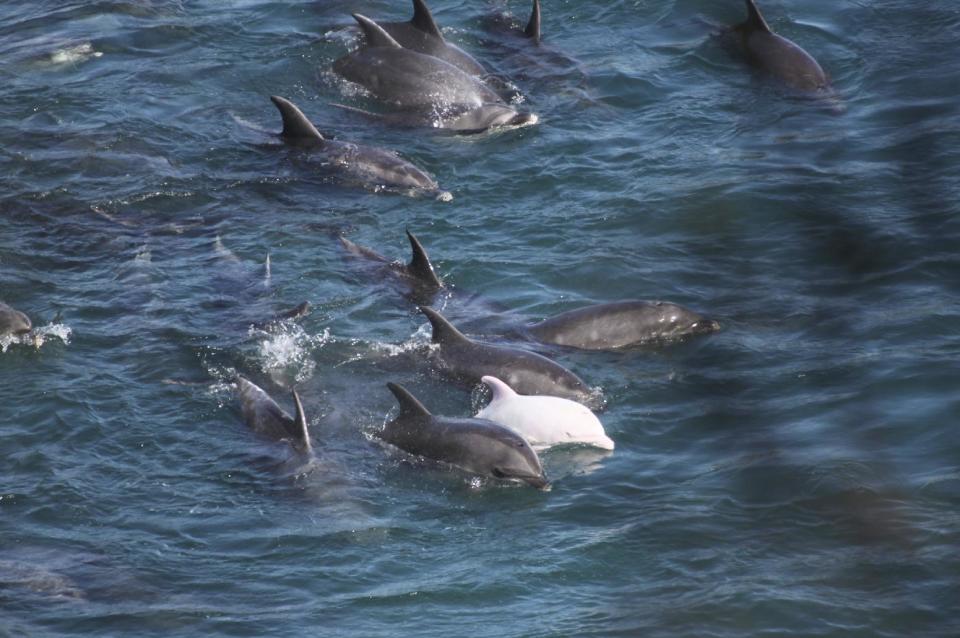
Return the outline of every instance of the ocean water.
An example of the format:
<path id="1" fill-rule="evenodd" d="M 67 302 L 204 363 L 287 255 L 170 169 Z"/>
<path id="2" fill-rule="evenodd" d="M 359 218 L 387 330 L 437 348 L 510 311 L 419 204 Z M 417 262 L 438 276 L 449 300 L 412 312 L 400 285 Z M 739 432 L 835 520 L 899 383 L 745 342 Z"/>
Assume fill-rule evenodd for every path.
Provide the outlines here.
<path id="1" fill-rule="evenodd" d="M 714 33 L 745 15 L 741 1 L 544 2 L 542 49 L 488 31 L 490 14 L 508 12 L 525 22 L 527 2 L 431 1 L 446 36 L 516 85 L 519 103 L 542 118 L 538 127 L 468 138 L 386 126 L 330 105 L 370 106 L 370 100 L 329 73 L 332 62 L 354 45 L 351 11 L 394 21 L 410 16 L 405 1 L 36 1 L 0 5 L 0 299 L 31 315 L 43 342 L 1 344 L 0 371 L 0 635 L 7 636 L 708 636 L 960 636 L 960 256 L 960 7 L 953 1 L 766 0 L 762 5 L 770 25 L 814 54 L 833 79 L 844 113 L 792 95 L 752 72 Z M 483 397 L 437 378 L 420 364 L 430 333 L 423 318 L 382 273 L 348 257 L 335 239 L 341 233 L 392 258 L 407 259 L 406 228 L 420 236 L 449 290 L 435 303 L 471 335 L 497 341 L 504 328 L 593 302 L 660 298 L 698 309 L 721 322 L 722 332 L 672 345 L 613 353 L 547 350 L 607 397 L 601 418 L 617 449 L 610 454 L 583 448 L 550 451 L 542 457 L 554 488 L 548 492 L 483 480 L 406 457 L 372 438 L 396 407 L 385 382 L 403 382 L 437 413 L 465 416 Z M 337 181 L 316 158 L 280 144 L 273 93 L 294 100 L 325 134 L 395 149 L 435 175 L 454 201 L 411 197 Z M 304 399 L 318 457 L 300 468 L 245 428 L 229 381 L 239 371 L 261 384 L 288 410 L 293 386 Z M 298 321 L 256 326 L 306 299 L 314 311 Z"/>

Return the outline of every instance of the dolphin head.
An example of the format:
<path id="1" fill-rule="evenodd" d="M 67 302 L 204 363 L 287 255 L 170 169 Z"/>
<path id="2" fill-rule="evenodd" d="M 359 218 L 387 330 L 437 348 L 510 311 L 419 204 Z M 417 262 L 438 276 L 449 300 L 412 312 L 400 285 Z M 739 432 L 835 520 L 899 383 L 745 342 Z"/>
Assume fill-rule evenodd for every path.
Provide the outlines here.
<path id="1" fill-rule="evenodd" d="M 490 470 L 490 474 L 499 479 L 519 480 L 539 489 L 548 489 L 550 484 L 544 472 L 538 455 L 524 438 L 517 434 L 510 432 L 513 436 L 507 437 L 497 437 L 495 445 L 491 445 L 487 455 L 487 460 Z"/>
<path id="2" fill-rule="evenodd" d="M 657 322 L 657 334 L 663 339 L 675 339 L 690 335 L 706 334 L 720 331 L 720 324 L 716 321 L 703 316 L 696 312 L 673 303 L 658 301 L 652 302 L 657 311 L 653 316 L 653 320 Z"/>
<path id="3" fill-rule="evenodd" d="M 462 132 L 482 132 L 490 129 L 515 128 L 535 125 L 539 120 L 536 114 L 528 112 L 519 112 L 510 106 L 505 104 L 488 103 L 462 112 L 442 122 L 442 127 Z"/>
<path id="4" fill-rule="evenodd" d="M 32 329 L 32 323 L 27 315 L 5 304 L 0 303 L 0 334 L 10 334 L 20 336 L 28 334 Z"/>

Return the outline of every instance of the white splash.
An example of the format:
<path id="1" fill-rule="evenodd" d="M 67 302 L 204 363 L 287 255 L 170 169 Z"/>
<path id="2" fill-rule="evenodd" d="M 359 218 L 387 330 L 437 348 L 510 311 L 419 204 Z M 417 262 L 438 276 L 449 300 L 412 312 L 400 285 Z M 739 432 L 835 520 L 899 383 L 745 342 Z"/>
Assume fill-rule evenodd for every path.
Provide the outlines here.
<path id="1" fill-rule="evenodd" d="M 330 340 L 329 328 L 316 335 L 310 335 L 299 324 L 289 322 L 274 325 L 268 332 L 251 327 L 250 336 L 261 336 L 257 350 L 257 355 L 260 360 L 263 370 L 272 375 L 290 368 L 296 368 L 295 382 L 300 384 L 311 377 L 316 365 L 311 355 L 313 349 L 321 346 Z"/>
<path id="2" fill-rule="evenodd" d="M 50 63 L 55 65 L 76 64 L 83 62 L 89 59 L 103 57 L 103 52 L 95 51 L 91 42 L 86 42 L 81 44 L 57 50 L 48 55 Z"/>
<path id="3" fill-rule="evenodd" d="M 59 323 L 54 323 L 35 328 L 28 333 L 23 335 L 5 335 L 0 338 L 0 352 L 6 352 L 9 346 L 16 344 L 32 346 L 39 350 L 51 337 L 55 337 L 68 346 L 72 333 L 72 329 L 65 324 Z"/>

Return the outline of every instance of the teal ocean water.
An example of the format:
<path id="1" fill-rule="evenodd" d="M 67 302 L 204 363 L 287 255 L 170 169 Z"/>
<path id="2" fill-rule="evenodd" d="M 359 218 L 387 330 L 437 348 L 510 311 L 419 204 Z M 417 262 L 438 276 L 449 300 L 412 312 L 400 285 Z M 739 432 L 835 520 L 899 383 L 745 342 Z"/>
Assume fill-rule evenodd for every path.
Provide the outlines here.
<path id="1" fill-rule="evenodd" d="M 960 9 L 954 1 L 767 0 L 761 4 L 772 27 L 813 53 L 831 76 L 846 111 L 839 115 L 759 78 L 712 33 L 745 15 L 742 1 L 544 2 L 542 50 L 488 32 L 490 14 L 506 11 L 525 21 L 527 2 L 431 1 L 446 36 L 515 84 L 537 127 L 465 138 L 387 126 L 330 105 L 370 106 L 370 101 L 330 73 L 331 63 L 355 44 L 351 10 L 390 21 L 410 16 L 406 1 L 36 1 L 0 5 L 0 299 L 31 315 L 42 344 L 3 343 L 0 370 L 0 636 L 197 636 L 957 636 L 960 606 L 960 256 Z M 504 328 L 590 303 L 661 298 L 702 311 L 722 323 L 721 333 L 667 346 L 612 353 L 546 350 L 607 397 L 601 418 L 617 449 L 558 448 L 542 455 L 552 491 L 486 481 L 410 459 L 371 438 L 396 408 L 385 382 L 403 382 L 437 413 L 467 416 L 482 396 L 440 380 L 420 364 L 430 328 L 397 287 L 340 248 L 339 233 L 397 260 L 408 257 L 404 228 L 419 235 L 449 289 L 436 306 L 473 336 L 496 341 Z M 326 134 L 395 149 L 435 176 L 454 201 L 376 192 L 336 181 L 314 156 L 281 143 L 273 93 L 294 100 Z M 304 401 L 318 458 L 299 469 L 245 427 L 229 379 L 246 373 L 290 409 L 289 388 L 297 387 Z M 300 321 L 255 327 L 306 299 L 314 311 Z"/>

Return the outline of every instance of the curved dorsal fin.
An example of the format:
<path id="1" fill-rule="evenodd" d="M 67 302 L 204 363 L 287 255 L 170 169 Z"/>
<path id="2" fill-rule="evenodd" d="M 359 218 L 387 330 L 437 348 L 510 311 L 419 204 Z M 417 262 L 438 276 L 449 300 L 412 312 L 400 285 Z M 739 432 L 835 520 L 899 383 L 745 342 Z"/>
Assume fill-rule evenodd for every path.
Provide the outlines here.
<path id="1" fill-rule="evenodd" d="M 372 47 L 383 47 L 402 48 L 402 46 L 379 25 L 369 18 L 354 12 L 353 16 L 360 26 L 366 39 L 367 46 Z"/>
<path id="2" fill-rule="evenodd" d="M 431 414 L 405 387 L 388 381 L 387 386 L 397 399 L 400 406 L 400 417 L 430 416 Z"/>
<path id="3" fill-rule="evenodd" d="M 416 237 L 409 230 L 405 230 L 407 235 L 412 249 L 412 257 L 407 266 L 408 271 L 417 278 L 438 288 L 443 287 L 438 278 L 430 261 L 426 251 Z"/>
<path id="4" fill-rule="evenodd" d="M 426 315 L 432 326 L 432 341 L 442 345 L 456 343 L 468 343 L 471 341 L 445 319 L 442 315 L 432 308 L 428 306 L 420 306 L 419 310 Z"/>
<path id="5" fill-rule="evenodd" d="M 754 0 L 746 0 L 748 14 L 748 18 L 746 23 L 750 28 L 768 32 L 772 32 L 759 10 Z"/>
<path id="6" fill-rule="evenodd" d="M 481 381 L 490 388 L 493 394 L 493 401 L 510 398 L 518 395 L 509 385 L 497 378 L 492 376 L 482 376 Z"/>
<path id="7" fill-rule="evenodd" d="M 311 447 L 309 433 L 302 403 L 295 388 L 292 392 L 295 408 L 295 415 L 294 422 L 291 434 L 304 451 L 310 452 Z"/>
<path id="8" fill-rule="evenodd" d="M 423 32 L 441 39 L 443 39 L 441 32 L 424 0 L 413 0 L 414 14 L 410 22 L 415 28 Z"/>
<path id="9" fill-rule="evenodd" d="M 297 106 L 288 100 L 279 96 L 271 96 L 271 100 L 279 110 L 283 121 L 283 129 L 280 136 L 291 139 L 302 140 L 312 140 L 321 142 L 325 140 L 322 135 Z"/>
<path id="10" fill-rule="evenodd" d="M 539 0 L 534 0 L 531 15 L 528 23 L 523 33 L 528 37 L 534 40 L 535 43 L 539 44 L 541 39 L 541 13 Z"/>

